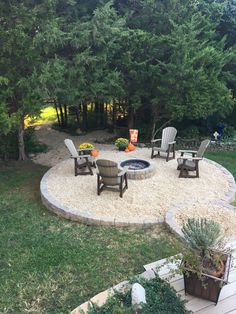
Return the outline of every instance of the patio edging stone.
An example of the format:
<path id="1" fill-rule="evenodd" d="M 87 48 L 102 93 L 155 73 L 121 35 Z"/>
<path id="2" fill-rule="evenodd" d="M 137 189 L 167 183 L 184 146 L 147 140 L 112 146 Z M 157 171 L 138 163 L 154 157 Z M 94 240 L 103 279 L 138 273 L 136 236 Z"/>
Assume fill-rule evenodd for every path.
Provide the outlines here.
<path id="1" fill-rule="evenodd" d="M 176 211 L 180 209 L 183 204 L 176 205 L 168 210 L 164 218 L 154 219 L 141 219 L 133 218 L 126 221 L 120 221 L 115 218 L 111 218 L 107 219 L 104 217 L 100 218 L 89 214 L 85 211 L 79 210 L 81 211 L 75 210 L 71 207 L 66 206 L 58 202 L 49 192 L 47 186 L 47 180 L 52 170 L 52 168 L 45 173 L 40 183 L 40 188 L 41 198 L 44 205 L 51 211 L 60 216 L 73 221 L 77 221 L 89 225 L 95 225 L 114 226 L 118 227 L 131 226 L 147 227 L 152 225 L 164 223 L 164 222 L 176 233 L 182 237 L 181 228 L 174 222 L 173 217 Z M 229 171 L 219 164 L 211 160 L 204 158 L 205 161 L 214 165 L 222 171 L 227 177 L 229 184 L 229 190 L 225 196 L 227 201 L 223 200 L 215 201 L 215 203 L 219 204 L 231 209 L 236 210 L 236 208 L 229 203 L 235 200 L 236 188 L 235 180 L 232 175 Z M 65 159 L 62 163 L 67 161 Z"/>
<path id="2" fill-rule="evenodd" d="M 40 190 L 42 203 L 51 211 L 60 216 L 70 220 L 84 223 L 88 225 L 100 225 L 121 227 L 128 226 L 135 226 L 144 227 L 164 223 L 164 218 L 154 219 L 137 219 L 133 218 L 127 221 L 120 221 L 115 218 L 111 218 L 107 219 L 104 217 L 101 219 L 91 215 L 84 211 L 73 210 L 73 208 L 64 205 L 58 202 L 49 192 L 47 186 L 47 180 L 52 170 L 52 168 L 46 172 L 41 180 L 40 185 Z M 65 160 L 61 163 L 66 162 Z"/>
<path id="3" fill-rule="evenodd" d="M 225 194 L 226 200 L 222 200 L 222 199 L 214 201 L 213 204 L 219 205 L 227 208 L 236 212 L 236 206 L 229 204 L 235 201 L 236 195 L 236 184 L 233 175 L 225 168 L 221 165 L 214 161 L 204 158 L 205 161 L 214 165 L 218 168 L 227 176 L 229 184 L 229 191 Z M 174 219 L 175 214 L 183 207 L 183 204 L 177 204 L 168 210 L 165 216 L 165 223 L 169 229 L 175 233 L 175 234 L 181 238 L 183 238 L 183 234 L 181 230 L 181 228 Z M 236 235 L 229 238 L 229 242 L 235 241 L 236 239 Z"/>

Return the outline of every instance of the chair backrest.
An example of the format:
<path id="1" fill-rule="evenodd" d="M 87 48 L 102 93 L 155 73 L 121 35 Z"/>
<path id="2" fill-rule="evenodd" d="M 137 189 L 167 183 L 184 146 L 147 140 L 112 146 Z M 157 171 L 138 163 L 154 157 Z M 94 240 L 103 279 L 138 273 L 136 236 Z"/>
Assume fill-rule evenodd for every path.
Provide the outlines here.
<path id="1" fill-rule="evenodd" d="M 74 145 L 73 141 L 69 139 L 65 139 L 64 142 L 66 146 L 70 152 L 72 157 L 74 158 L 78 158 L 79 156 L 79 155 Z"/>
<path id="2" fill-rule="evenodd" d="M 99 172 L 99 174 L 102 178 L 103 183 L 109 185 L 114 185 L 118 184 L 118 174 L 120 170 L 117 163 L 113 161 L 104 159 L 98 159 L 96 162 L 97 167 Z"/>
<path id="3" fill-rule="evenodd" d="M 208 146 L 210 142 L 210 141 L 211 140 L 207 139 L 203 141 L 202 141 L 197 152 L 196 157 L 198 157 L 202 158 L 204 153 Z"/>
<path id="4" fill-rule="evenodd" d="M 162 136 L 161 147 L 162 149 L 167 150 L 168 148 L 168 143 L 174 141 L 176 136 L 177 132 L 176 128 L 172 127 L 166 127 L 168 128 L 164 128 L 162 132 Z"/>

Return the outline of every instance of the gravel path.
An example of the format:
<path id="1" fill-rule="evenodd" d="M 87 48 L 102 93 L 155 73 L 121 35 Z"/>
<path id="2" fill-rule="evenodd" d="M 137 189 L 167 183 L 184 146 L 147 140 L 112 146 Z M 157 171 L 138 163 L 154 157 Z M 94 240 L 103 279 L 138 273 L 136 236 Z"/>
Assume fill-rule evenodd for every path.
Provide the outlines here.
<path id="1" fill-rule="evenodd" d="M 48 147 L 48 152 L 44 153 L 37 154 L 33 159 L 34 162 L 40 164 L 47 166 L 53 166 L 64 160 L 69 157 L 68 151 L 64 144 L 64 139 L 68 138 L 73 140 L 76 147 L 78 147 L 80 143 L 87 142 L 94 144 L 98 150 L 105 150 L 110 149 L 110 145 L 100 144 L 95 143 L 97 140 L 102 141 L 114 137 L 114 134 L 101 130 L 89 132 L 88 134 L 84 135 L 77 136 L 73 136 L 64 132 L 60 132 L 56 130 L 52 129 L 50 125 L 42 125 L 37 127 L 36 128 L 36 136 L 39 141 L 46 144 Z"/>

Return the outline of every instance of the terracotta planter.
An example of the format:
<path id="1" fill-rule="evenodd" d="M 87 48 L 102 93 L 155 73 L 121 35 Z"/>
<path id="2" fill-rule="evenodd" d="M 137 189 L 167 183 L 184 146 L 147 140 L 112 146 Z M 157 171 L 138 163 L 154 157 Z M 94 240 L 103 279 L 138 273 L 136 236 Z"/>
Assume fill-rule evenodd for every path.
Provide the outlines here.
<path id="1" fill-rule="evenodd" d="M 217 304 L 221 290 L 228 282 L 228 279 L 231 261 L 231 254 L 222 254 L 222 258 L 225 268 L 223 276 L 220 278 L 210 275 L 202 273 L 201 277 L 199 278 L 196 273 L 192 273 L 189 269 L 183 272 L 184 278 L 185 293 L 192 295 L 196 297 L 208 300 L 216 303 Z"/>

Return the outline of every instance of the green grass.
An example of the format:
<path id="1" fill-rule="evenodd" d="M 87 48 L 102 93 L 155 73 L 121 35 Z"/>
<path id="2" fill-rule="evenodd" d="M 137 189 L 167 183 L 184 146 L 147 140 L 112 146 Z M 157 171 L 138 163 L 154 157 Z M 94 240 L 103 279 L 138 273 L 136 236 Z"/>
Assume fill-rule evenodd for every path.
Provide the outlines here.
<path id="1" fill-rule="evenodd" d="M 213 160 L 217 162 L 223 166 L 229 171 L 231 172 L 235 179 L 236 182 L 236 151 L 219 151 L 217 152 L 208 152 L 206 155 L 206 157 Z M 232 205 L 236 206 L 236 199 L 232 204 Z"/>
<path id="2" fill-rule="evenodd" d="M 236 151 L 219 151 L 217 152 L 209 152 L 205 154 L 205 158 L 206 157 L 213 160 L 217 162 L 223 166 L 232 173 L 236 181 Z"/>
<path id="3" fill-rule="evenodd" d="M 57 122 L 57 117 L 55 108 L 51 106 L 50 106 L 41 110 L 41 111 L 40 115 L 32 118 L 33 117 L 27 117 L 25 120 L 25 125 L 26 127 L 30 126 L 34 126 L 42 124 L 54 123 Z"/>
<path id="4" fill-rule="evenodd" d="M 143 272 L 142 265 L 176 253 L 175 245 L 177 241 L 161 226 L 145 229 L 102 227 L 88 226 L 62 219 L 51 213 L 40 203 L 39 186 L 40 179 L 47 169 L 28 162 L 22 163 L 18 162 L 0 166 L 0 244 L 1 248 L 0 255 L 0 313 L 67 313 L 71 310 L 97 293 L 133 275 Z"/>
<path id="5" fill-rule="evenodd" d="M 40 202 L 39 185 L 40 179 L 47 169 L 29 162 L 21 163 L 12 163 L 0 166 L 0 308 L 0 313 L 64 313 L 68 312 L 97 293 L 117 283 L 143 271 L 142 265 L 150 262 L 176 253 L 177 240 L 161 226 L 144 229 L 103 227 L 88 226 L 68 221 L 50 213 Z M 228 152 L 208 152 L 206 157 L 216 161 L 228 169 L 236 177 L 236 152 L 230 151 Z"/>

